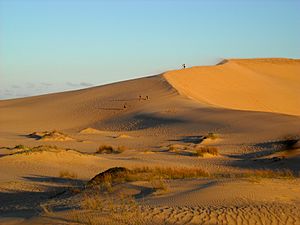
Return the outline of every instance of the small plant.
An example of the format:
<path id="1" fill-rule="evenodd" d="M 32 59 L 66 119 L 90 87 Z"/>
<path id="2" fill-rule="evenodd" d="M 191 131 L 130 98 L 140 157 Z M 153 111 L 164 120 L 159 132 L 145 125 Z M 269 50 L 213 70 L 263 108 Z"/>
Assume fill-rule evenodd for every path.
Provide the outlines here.
<path id="1" fill-rule="evenodd" d="M 220 178 L 220 177 L 225 178 L 245 178 L 250 179 L 250 180 L 259 182 L 261 178 L 265 178 L 284 179 L 293 179 L 297 177 L 297 174 L 292 171 L 288 169 L 284 169 L 280 170 L 280 169 L 275 170 L 265 169 L 257 169 L 253 170 L 246 170 L 240 173 L 217 173 L 213 174 L 213 177 Z"/>
<path id="2" fill-rule="evenodd" d="M 284 144 L 285 149 L 290 149 L 294 148 L 297 143 L 299 142 L 300 138 L 299 136 L 292 135 L 288 135 L 287 137 L 286 135 L 282 141 L 283 146 Z"/>
<path id="3" fill-rule="evenodd" d="M 48 215 L 52 213 L 52 209 L 48 206 L 45 204 L 40 204 L 40 206 L 42 210 L 45 214 L 49 214 Z"/>
<path id="4" fill-rule="evenodd" d="M 154 168 L 146 167 L 142 167 L 138 168 L 135 168 L 129 171 L 129 179 L 132 180 L 151 180 L 156 177 L 158 177 L 161 179 L 179 179 L 192 178 L 207 177 L 211 175 L 206 171 L 200 168 L 175 167 L 152 167 Z"/>
<path id="5" fill-rule="evenodd" d="M 214 140 L 218 138 L 217 134 L 213 133 L 214 132 L 210 132 L 205 136 L 205 140 L 207 138 Z"/>
<path id="6" fill-rule="evenodd" d="M 168 191 L 169 188 L 165 180 L 161 178 L 157 179 L 154 179 L 150 181 L 151 185 L 154 190 L 164 191 L 164 192 Z"/>
<path id="7" fill-rule="evenodd" d="M 195 150 L 195 155 L 201 157 L 202 157 L 206 154 L 210 154 L 215 156 L 218 155 L 218 149 L 215 147 L 207 146 L 203 146 L 198 148 Z"/>
<path id="8" fill-rule="evenodd" d="M 16 149 L 23 149 L 21 150 L 25 149 L 29 149 L 27 147 L 21 144 L 17 145 L 13 148 Z"/>
<path id="9" fill-rule="evenodd" d="M 287 178 L 291 179 L 295 178 L 295 177 L 294 173 L 290 170 L 288 169 L 278 170 L 260 169 L 261 170 L 257 170 L 249 171 L 245 173 L 244 174 L 245 177 L 249 177 L 264 178 Z"/>
<path id="10" fill-rule="evenodd" d="M 103 205 L 103 199 L 99 196 L 101 195 L 89 195 L 85 194 L 80 202 L 80 205 L 81 209 L 92 210 L 102 210 L 104 206 Z"/>
<path id="11" fill-rule="evenodd" d="M 60 178 L 75 179 L 77 178 L 77 174 L 76 173 L 65 170 L 63 170 L 59 172 L 59 176 Z"/>
<path id="12" fill-rule="evenodd" d="M 114 153 L 121 153 L 127 150 L 128 149 L 124 146 L 118 146 L 116 150 L 115 149 Z"/>
<path id="13" fill-rule="evenodd" d="M 118 154 L 123 152 L 127 149 L 126 148 L 125 146 L 118 146 L 116 149 L 109 145 L 101 145 L 95 153 L 98 154 Z"/>
<path id="14" fill-rule="evenodd" d="M 171 145 L 170 145 L 168 149 L 169 152 L 173 152 L 177 153 L 178 151 L 179 150 L 175 147 L 177 146 Z"/>
<path id="15" fill-rule="evenodd" d="M 101 145 L 96 152 L 96 154 L 109 154 L 113 153 L 114 150 L 112 146 L 106 145 Z"/>

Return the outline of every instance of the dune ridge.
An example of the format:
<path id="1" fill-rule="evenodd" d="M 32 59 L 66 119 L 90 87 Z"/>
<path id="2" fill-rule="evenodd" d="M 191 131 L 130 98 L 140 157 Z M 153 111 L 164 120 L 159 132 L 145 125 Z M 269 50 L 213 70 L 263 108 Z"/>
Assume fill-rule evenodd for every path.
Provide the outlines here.
<path id="1" fill-rule="evenodd" d="M 178 92 L 195 100 L 202 104 L 217 107 L 244 110 L 258 111 L 279 113 L 300 116 L 300 84 L 300 59 L 270 58 L 260 58 L 258 59 L 234 59 L 224 60 L 220 63 L 214 66 L 199 66 L 185 69 L 166 72 L 163 76 Z"/>
<path id="2" fill-rule="evenodd" d="M 23 224 L 92 224 L 120 224 L 121 219 L 130 219 L 126 224 L 133 224 L 132 218 L 150 219 L 152 225 L 155 218 L 161 224 L 299 224 L 300 198 L 299 182 L 300 160 L 299 137 L 300 132 L 299 101 L 299 60 L 283 59 L 255 59 L 245 60 L 235 59 L 223 61 L 217 65 L 196 67 L 173 71 L 157 75 L 79 90 L 18 99 L 0 101 L 0 196 L 0 223 Z M 114 167 L 124 167 L 138 172 L 125 179 L 107 179 L 95 189 L 86 187 L 87 181 L 97 174 Z M 119 154 L 112 154 L 116 148 Z"/>

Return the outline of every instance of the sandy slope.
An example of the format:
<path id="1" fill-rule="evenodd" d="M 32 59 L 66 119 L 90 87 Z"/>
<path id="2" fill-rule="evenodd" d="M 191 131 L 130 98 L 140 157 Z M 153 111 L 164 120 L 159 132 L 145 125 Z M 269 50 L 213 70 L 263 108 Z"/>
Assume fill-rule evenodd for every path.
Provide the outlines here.
<path id="1" fill-rule="evenodd" d="M 164 75 L 169 82 L 181 93 L 186 95 L 202 103 L 220 107 L 235 109 L 283 113 L 293 115 L 300 115 L 300 99 L 300 60 L 282 59 L 251 59 L 247 60 L 226 60 L 221 64 L 214 66 L 194 67 L 179 71 L 170 71 Z"/>
<path id="2" fill-rule="evenodd" d="M 23 144 L 27 146 L 55 145 L 59 148 L 47 147 L 48 151 L 42 151 L 9 155 L 16 152 L 16 148 L 0 148 L 0 200 L 2 204 L 0 208 L 0 222 L 12 222 L 28 224 L 62 224 L 70 222 L 62 211 L 63 220 L 56 218 L 60 214 L 59 210 L 53 215 L 41 216 L 41 204 L 51 202 L 52 197 L 67 186 L 75 186 L 89 179 L 102 170 L 115 166 L 124 166 L 130 168 L 137 166 L 158 166 L 203 168 L 211 173 L 240 173 L 244 171 L 256 169 L 288 169 L 299 173 L 299 145 L 292 152 L 281 143 L 286 135 L 295 136 L 300 134 L 300 93 L 299 60 L 281 59 L 257 59 L 255 60 L 230 60 L 216 66 L 198 67 L 168 72 L 164 74 L 80 90 L 12 100 L 0 101 L 0 146 L 12 147 L 18 144 Z M 143 203 L 149 217 L 157 218 L 174 224 L 228 224 L 234 221 L 238 224 L 245 224 L 253 222 L 271 224 L 273 220 L 279 224 L 299 224 L 299 180 L 264 179 L 259 182 L 235 179 L 213 179 L 170 181 L 170 191 L 166 194 L 145 196 Z M 178 146 L 183 149 L 205 144 L 217 147 L 220 153 L 217 157 L 199 158 L 183 152 L 168 151 L 170 145 Z M 104 155 L 83 154 L 76 151 L 64 150 L 70 148 L 83 152 L 94 153 L 101 144 L 126 147 L 126 151 L 120 154 Z M 55 130 L 62 132 L 71 138 L 58 141 L 54 138 L 44 140 L 27 135 L 36 132 L 41 133 Z M 77 179 L 73 180 L 58 178 L 62 169 L 78 174 Z M 201 144 L 202 137 L 210 132 L 218 133 L 218 140 L 206 140 Z M 135 191 L 144 189 L 142 184 L 130 184 Z M 61 207 L 65 207 L 65 199 L 54 199 Z M 70 203 L 69 208 L 76 206 Z"/>
<path id="3" fill-rule="evenodd" d="M 12 100 L 0 101 L 0 140 L 3 146 L 13 145 L 17 143 L 36 145 L 36 140 L 27 138 L 25 135 L 35 132 L 58 130 L 68 133 L 75 140 L 68 142 L 68 146 L 86 151 L 94 150 L 99 143 L 106 143 L 111 141 L 111 136 L 125 135 L 138 137 L 142 136 L 146 140 L 139 142 L 131 142 L 127 140 L 114 140 L 116 144 L 126 145 L 136 148 L 147 148 L 164 144 L 164 140 L 177 139 L 185 135 L 202 135 L 208 132 L 214 132 L 229 136 L 224 141 L 242 143 L 275 139 L 300 132 L 300 121 L 298 116 L 299 110 L 299 75 L 299 60 L 271 59 L 269 60 L 232 60 L 221 65 L 206 67 L 196 67 L 188 69 L 168 72 L 162 75 L 153 76 L 75 91 Z M 80 131 L 89 128 L 105 131 L 96 137 L 92 134 L 84 134 Z M 90 144 L 81 141 L 91 139 Z M 283 113 L 292 115 L 281 115 L 273 112 Z M 104 133 L 112 130 L 115 134 Z M 63 147 L 65 143 L 56 143 Z M 198 100 L 196 102 L 185 96 Z"/>

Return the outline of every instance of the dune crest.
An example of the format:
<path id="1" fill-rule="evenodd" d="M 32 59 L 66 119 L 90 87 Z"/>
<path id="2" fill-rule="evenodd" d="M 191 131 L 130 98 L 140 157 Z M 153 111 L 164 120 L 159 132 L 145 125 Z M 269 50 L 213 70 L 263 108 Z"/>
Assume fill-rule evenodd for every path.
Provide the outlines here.
<path id="1" fill-rule="evenodd" d="M 300 114 L 300 78 L 300 60 L 280 58 L 268 58 L 266 59 L 239 59 L 225 60 L 215 66 L 201 66 L 167 72 L 163 75 L 169 83 L 180 93 L 193 99 L 205 105 L 209 105 L 218 107 L 242 110 L 260 111 L 286 114 L 299 116 Z"/>
<path id="2" fill-rule="evenodd" d="M 55 130 L 50 132 L 49 131 L 41 132 L 35 132 L 28 135 L 29 137 L 34 138 L 38 140 L 47 141 L 68 141 L 75 140 L 62 132 L 56 131 Z"/>
<path id="3" fill-rule="evenodd" d="M 82 134 L 101 134 L 105 132 L 92 128 L 88 127 L 90 128 L 86 128 L 80 131 L 79 133 Z"/>

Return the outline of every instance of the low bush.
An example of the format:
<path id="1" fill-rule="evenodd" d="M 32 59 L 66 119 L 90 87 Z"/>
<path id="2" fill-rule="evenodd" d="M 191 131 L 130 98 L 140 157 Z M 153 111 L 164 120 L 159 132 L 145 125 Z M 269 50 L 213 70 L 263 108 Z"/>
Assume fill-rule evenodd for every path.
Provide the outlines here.
<path id="1" fill-rule="evenodd" d="M 210 132 L 203 138 L 207 139 L 206 138 L 212 139 L 213 140 L 218 138 L 218 135 L 212 132 Z"/>
<path id="2" fill-rule="evenodd" d="M 63 170 L 59 172 L 59 176 L 60 178 L 75 179 L 78 177 L 76 173 L 68 171 L 69 170 Z"/>
<path id="3" fill-rule="evenodd" d="M 125 146 L 119 146 L 116 148 L 113 147 L 109 145 L 101 145 L 95 153 L 98 154 L 118 154 L 123 152 L 127 149 L 126 148 Z"/>
<path id="4" fill-rule="evenodd" d="M 205 156 L 203 155 L 206 154 L 210 154 L 215 156 L 218 155 L 218 149 L 216 147 L 208 146 L 200 146 L 202 147 L 198 147 L 195 151 L 195 155 L 201 157 Z"/>

